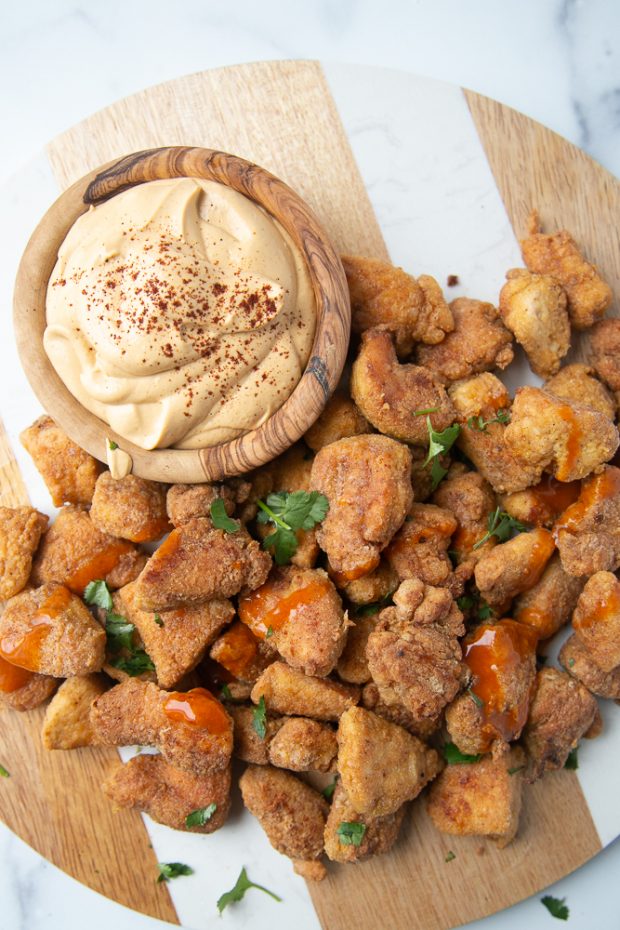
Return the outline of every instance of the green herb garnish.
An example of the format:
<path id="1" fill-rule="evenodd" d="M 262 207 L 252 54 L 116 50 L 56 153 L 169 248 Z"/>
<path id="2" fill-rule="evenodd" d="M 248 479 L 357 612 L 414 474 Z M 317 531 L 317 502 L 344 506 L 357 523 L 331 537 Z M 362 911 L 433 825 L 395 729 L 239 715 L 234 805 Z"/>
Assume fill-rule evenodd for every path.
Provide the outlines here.
<path id="1" fill-rule="evenodd" d="M 220 694 L 220 698 L 227 700 L 234 700 L 228 684 L 224 684 L 221 689 Z"/>
<path id="2" fill-rule="evenodd" d="M 272 523 L 275 527 L 274 531 L 262 541 L 263 548 L 272 548 L 275 560 L 278 565 L 286 564 L 297 550 L 298 541 L 295 534 L 297 530 L 309 530 L 324 519 L 329 509 L 329 503 L 326 497 L 318 492 L 295 491 L 290 493 L 280 492 L 269 494 L 266 501 L 258 500 L 257 504 L 261 511 L 258 515 L 258 522 L 262 524 Z"/>
<path id="3" fill-rule="evenodd" d="M 154 622 L 160 627 L 164 627 L 164 622 L 161 617 L 158 613 L 154 613 Z"/>
<path id="4" fill-rule="evenodd" d="M 484 601 L 481 601 L 478 610 L 477 615 L 480 620 L 484 620 L 488 619 L 492 617 L 494 613 L 493 609 Z"/>
<path id="5" fill-rule="evenodd" d="M 474 598 L 468 595 L 464 595 L 457 598 L 456 602 L 458 607 L 462 611 L 466 611 L 472 609 L 474 606 L 475 602 Z"/>
<path id="6" fill-rule="evenodd" d="M 391 593 L 385 597 L 380 601 L 359 606 L 354 609 L 354 614 L 356 618 L 362 618 L 376 615 L 386 607 L 394 605 Z"/>
<path id="7" fill-rule="evenodd" d="M 572 657 L 571 656 L 568 660 L 568 665 L 571 669 L 574 666 L 575 662 L 574 658 Z"/>
<path id="8" fill-rule="evenodd" d="M 91 582 L 86 586 L 83 597 L 86 604 L 97 606 L 108 611 L 113 610 L 113 603 L 111 594 L 105 580 L 96 580 Z"/>
<path id="9" fill-rule="evenodd" d="M 185 876 L 193 874 L 193 869 L 185 864 L 176 862 L 170 863 L 158 863 L 159 875 L 157 879 L 157 883 L 166 882 L 174 878 L 181 876 Z"/>
<path id="10" fill-rule="evenodd" d="M 10 777 L 10 773 L 9 772 L 4 766 L 0 765 L 0 777 L 8 778 Z"/>
<path id="11" fill-rule="evenodd" d="M 129 657 L 122 657 L 115 659 L 110 662 L 111 666 L 120 670 L 126 673 L 131 677 L 135 677 L 147 671 L 155 671 L 155 667 L 151 659 L 144 650 L 138 649 L 133 652 Z"/>
<path id="12" fill-rule="evenodd" d="M 564 766 L 565 769 L 573 771 L 577 770 L 579 768 L 578 757 L 578 747 L 576 747 L 570 751 Z"/>
<path id="13" fill-rule="evenodd" d="M 264 739 L 266 734 L 266 723 L 267 719 L 265 699 L 264 695 L 261 697 L 257 706 L 253 708 L 252 713 L 253 718 L 252 723 L 253 728 L 261 740 Z"/>
<path id="14" fill-rule="evenodd" d="M 473 546 L 473 550 L 478 549 L 493 536 L 496 536 L 500 542 L 505 542 L 515 534 L 523 532 L 528 529 L 524 524 L 512 517 L 498 506 L 489 516 L 487 522 L 488 530 L 486 534 Z"/>
<path id="15" fill-rule="evenodd" d="M 446 855 L 444 861 L 447 863 L 455 859 L 457 857 L 456 856 L 454 852 L 450 850 Z"/>
<path id="16" fill-rule="evenodd" d="M 511 414 L 509 410 L 505 409 L 500 409 L 495 417 L 488 420 L 486 420 L 480 415 L 470 417 L 467 422 L 469 428 L 485 432 L 488 425 L 496 422 L 502 424 L 508 424 L 511 418 Z"/>
<path id="17" fill-rule="evenodd" d="M 433 407 L 431 408 L 421 409 L 413 412 L 415 417 L 426 415 L 433 413 L 438 412 L 439 407 Z"/>
<path id="18" fill-rule="evenodd" d="M 427 457 L 423 464 L 423 468 L 431 464 L 431 473 L 432 490 L 435 490 L 438 485 L 448 472 L 441 464 L 438 457 L 448 452 L 452 447 L 459 435 L 460 431 L 460 425 L 455 423 L 441 432 L 434 431 L 429 415 L 426 419 L 429 438 L 429 448 Z"/>
<path id="19" fill-rule="evenodd" d="M 476 705 L 476 706 L 480 708 L 484 706 L 484 701 L 473 691 L 470 686 L 467 690 L 467 694 Z"/>
<path id="20" fill-rule="evenodd" d="M 231 519 L 226 512 L 224 500 L 221 498 L 216 498 L 212 503 L 210 509 L 210 514 L 213 524 L 216 528 L 221 529 L 228 533 L 236 533 L 240 528 L 240 522 L 236 520 Z"/>
<path id="21" fill-rule="evenodd" d="M 234 887 L 229 891 L 223 894 L 217 901 L 217 907 L 220 915 L 228 905 L 242 900 L 247 890 L 254 888 L 260 890 L 270 896 L 279 903 L 283 900 L 277 895 L 263 886 L 255 883 L 249 879 L 245 868 L 242 868 Z"/>
<path id="22" fill-rule="evenodd" d="M 351 845 L 359 847 L 361 844 L 367 828 L 365 824 L 358 822 L 341 822 L 338 827 L 336 832 L 341 845 Z"/>
<path id="23" fill-rule="evenodd" d="M 333 778 L 335 779 L 323 789 L 322 793 L 326 800 L 331 801 L 334 793 L 337 782 L 337 778 Z"/>
<path id="24" fill-rule="evenodd" d="M 265 639 L 268 639 L 272 637 L 274 633 L 273 627 L 269 626 L 265 634 Z"/>
<path id="25" fill-rule="evenodd" d="M 558 899 L 552 896 L 547 895 L 542 898 L 541 902 L 547 909 L 552 916 L 561 920 L 567 920 L 569 916 L 569 909 L 564 903 L 566 899 Z"/>
<path id="26" fill-rule="evenodd" d="M 210 820 L 217 809 L 217 803 L 212 803 L 205 807 L 194 810 L 185 818 L 185 824 L 187 828 L 204 826 Z"/>
<path id="27" fill-rule="evenodd" d="M 115 441 L 109 440 L 108 441 L 108 446 L 110 451 L 114 451 L 118 449 L 118 445 Z"/>
<path id="28" fill-rule="evenodd" d="M 107 640 L 107 644 L 111 653 L 119 653 L 123 648 L 133 652 L 133 635 L 135 628 L 134 624 L 127 621 L 125 617 L 112 613 L 108 613 L 105 622 L 105 628 Z"/>
<path id="29" fill-rule="evenodd" d="M 441 748 L 445 759 L 448 764 L 473 764 L 479 762 L 482 757 L 482 754 L 472 755 L 463 753 L 452 743 L 447 743 Z"/>

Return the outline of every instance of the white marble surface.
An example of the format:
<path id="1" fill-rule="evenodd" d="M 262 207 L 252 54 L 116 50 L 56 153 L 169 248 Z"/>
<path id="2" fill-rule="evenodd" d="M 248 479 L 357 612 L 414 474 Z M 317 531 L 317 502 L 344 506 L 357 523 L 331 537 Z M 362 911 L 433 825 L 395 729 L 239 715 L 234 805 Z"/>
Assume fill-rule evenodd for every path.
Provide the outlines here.
<path id="1" fill-rule="evenodd" d="M 134 90 L 190 71 L 261 58 L 304 57 L 362 62 L 410 70 L 462 84 L 506 102 L 549 125 L 583 147 L 616 173 L 620 173 L 620 55 L 612 43 L 620 28 L 620 7 L 615 0 L 520 0 L 469 0 L 468 4 L 452 0 L 371 3 L 337 0 L 299 4 L 239 0 L 227 10 L 219 4 L 186 0 L 177 16 L 160 0 L 108 0 L 107 4 L 62 0 L 33 0 L 0 10 L 0 75 L 4 78 L 0 104 L 4 144 L 0 153 L 0 185 L 52 136 L 94 110 Z M 86 923 L 94 930 L 114 924 L 128 930 L 166 926 L 111 904 L 61 874 L 3 828 L 0 832 L 0 930 L 81 930 Z M 620 844 L 616 845 L 550 892 L 569 899 L 571 928 L 609 930 L 618 926 L 615 883 L 620 863 Z M 527 924 L 534 930 L 551 926 L 552 920 L 536 898 L 473 926 L 482 930 L 515 930 Z M 399 195 L 380 185 L 373 197 L 371 164 L 364 175 L 390 243 L 398 243 Z M 373 127 L 364 123 L 363 90 L 360 86 L 358 116 L 351 110 L 349 130 L 355 147 L 369 132 L 371 144 Z M 250 898 L 235 913 L 222 918 L 234 927 L 255 926 L 255 898 Z M 197 907 L 210 914 L 215 890 L 196 883 Z M 10 231 L 3 225 L 0 238 L 3 249 L 12 245 Z M 398 145 L 389 152 L 398 168 Z M 375 144 L 391 146 L 378 132 Z M 214 916 L 201 926 L 218 926 Z M 0 402 L 4 416 L 6 398 Z"/>

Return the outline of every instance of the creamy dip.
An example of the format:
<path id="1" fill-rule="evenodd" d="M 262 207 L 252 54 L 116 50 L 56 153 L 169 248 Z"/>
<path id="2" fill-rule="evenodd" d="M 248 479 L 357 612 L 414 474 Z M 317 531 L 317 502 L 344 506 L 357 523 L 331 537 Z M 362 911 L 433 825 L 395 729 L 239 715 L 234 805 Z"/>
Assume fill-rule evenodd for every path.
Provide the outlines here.
<path id="1" fill-rule="evenodd" d="M 158 447 L 198 448 L 228 441 L 262 424 L 288 398 L 299 380 L 310 354 L 316 319 L 315 301 L 305 261 L 281 225 L 247 197 L 218 182 L 184 178 L 139 184 L 90 209 L 74 223 L 62 245 L 48 287 L 44 347 L 59 376 L 80 403 L 111 426 L 117 433 L 146 450 Z"/>

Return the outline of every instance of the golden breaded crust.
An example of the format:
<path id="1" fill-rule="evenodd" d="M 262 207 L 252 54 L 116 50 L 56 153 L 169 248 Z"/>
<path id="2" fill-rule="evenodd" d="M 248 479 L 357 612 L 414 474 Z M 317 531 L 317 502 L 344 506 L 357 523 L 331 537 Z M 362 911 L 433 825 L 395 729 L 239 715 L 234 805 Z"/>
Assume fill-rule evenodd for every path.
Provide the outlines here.
<path id="1" fill-rule="evenodd" d="M 361 705 L 378 716 L 405 729 L 413 735 L 425 741 L 441 727 L 443 719 L 442 712 L 433 718 L 418 717 L 401 704 L 387 704 L 382 700 L 378 686 L 372 680 L 363 687 Z"/>
<path id="2" fill-rule="evenodd" d="M 34 674 L 20 687 L 8 691 L 0 689 L 0 706 L 4 705 L 15 711 L 22 712 L 32 710 L 46 701 L 56 690 L 60 683 L 59 679 L 44 675 Z"/>
<path id="3" fill-rule="evenodd" d="M 48 518 L 35 509 L 27 506 L 14 508 L 0 507 L 0 600 L 6 600 L 18 593 L 26 586 L 31 570 L 33 556 L 39 544 L 41 535 L 47 526 Z"/>
<path id="4" fill-rule="evenodd" d="M 589 652 L 577 636 L 573 634 L 567 639 L 559 653 L 559 660 L 561 664 L 568 673 L 579 681 L 591 692 L 600 697 L 620 701 L 620 666 L 608 673 L 604 672 L 596 663 Z"/>
<path id="5" fill-rule="evenodd" d="M 594 373 L 594 369 L 585 364 L 575 363 L 561 368 L 555 376 L 546 381 L 544 389 L 558 397 L 572 402 L 590 407 L 613 421 L 616 410 L 616 402 L 614 396 L 597 378 Z"/>
<path id="6" fill-rule="evenodd" d="M 407 801 L 417 797 L 427 783 L 433 779 L 443 767 L 438 753 L 402 728 L 360 707 L 352 707 L 341 716 L 338 729 L 338 770 L 350 803 L 357 813 L 375 818 L 394 813 Z"/>
<path id="7" fill-rule="evenodd" d="M 272 765 L 300 772 L 315 771 L 327 773 L 335 771 L 335 760 L 339 749 L 335 731 L 328 724 L 301 717 L 292 717 L 283 721 L 282 725 L 272 739 L 269 746 L 269 760 Z"/>
<path id="8" fill-rule="evenodd" d="M 565 571 L 574 576 L 592 575 L 599 571 L 615 571 L 620 565 L 620 469 L 608 465 L 599 473 L 584 480 L 578 500 L 569 506 L 556 523 L 553 531 Z"/>
<path id="9" fill-rule="evenodd" d="M 323 852 L 323 834 L 329 808 L 325 800 L 320 793 L 289 773 L 271 766 L 258 766 L 250 765 L 241 777 L 239 784 L 244 804 L 259 821 L 273 847 L 279 852 L 293 859 L 306 861 L 320 859 Z"/>
<path id="10" fill-rule="evenodd" d="M 295 873 L 299 875 L 307 881 L 323 881 L 327 874 L 327 870 L 325 866 L 322 862 L 317 860 L 311 861 L 297 860 L 293 860 L 293 868 Z"/>
<path id="11" fill-rule="evenodd" d="M 337 783 L 324 833 L 325 852 L 330 860 L 340 862 L 358 862 L 388 852 L 396 841 L 405 813 L 405 806 L 394 812 L 385 816 L 375 818 L 357 813 L 351 804 L 342 785 Z M 338 831 L 342 824 L 359 823 L 364 825 L 365 829 L 359 845 L 342 843 Z"/>
<path id="12" fill-rule="evenodd" d="M 615 317 L 602 320 L 593 327 L 589 335 L 590 349 L 590 360 L 598 376 L 615 392 L 620 392 L 620 319 Z"/>
<path id="13" fill-rule="evenodd" d="M 328 401 L 323 411 L 312 427 L 304 434 L 304 441 L 315 453 L 325 446 L 341 439 L 370 432 L 371 428 L 366 419 L 356 406 L 352 399 L 343 392 L 337 391 Z"/>
<path id="14" fill-rule="evenodd" d="M 385 261 L 354 256 L 342 256 L 351 298 L 353 332 L 359 333 L 376 326 L 382 326 L 394 334 L 400 357 L 410 354 L 415 342 L 438 344 L 454 327 L 452 315 L 438 284 L 431 276 L 423 275 L 417 280 L 409 274 Z"/>
<path id="15" fill-rule="evenodd" d="M 235 490 L 221 484 L 208 484 L 191 485 L 179 484 L 173 485 L 168 489 L 166 497 L 166 508 L 169 520 L 176 528 L 196 517 L 210 518 L 211 507 L 215 500 L 223 499 L 226 512 L 231 517 L 235 510 L 236 498 Z"/>
<path id="16" fill-rule="evenodd" d="M 339 584 L 339 588 L 350 602 L 356 605 L 367 605 L 384 600 L 395 591 L 399 583 L 398 575 L 385 560 L 381 559 L 377 567 L 371 572 L 355 580 Z"/>
<path id="17" fill-rule="evenodd" d="M 507 604 L 517 595 L 532 588 L 539 580 L 555 549 L 555 545 L 552 534 L 546 529 L 538 527 L 528 532 L 523 532 L 509 540 L 496 546 L 482 556 L 477 562 L 474 573 L 477 587 L 481 595 L 488 604 L 503 612 L 503 605 Z"/>
<path id="18" fill-rule="evenodd" d="M 318 543 L 328 556 L 331 567 L 343 576 L 343 581 L 352 581 L 370 572 L 379 564 L 380 553 L 402 524 L 413 501 L 411 482 L 411 457 L 407 447 L 387 437 L 376 435 L 364 435 L 341 440 L 323 448 L 315 458 L 312 469 L 312 488 L 324 494 L 330 502 L 329 512 L 317 531 Z"/>
<path id="19" fill-rule="evenodd" d="M 85 746 L 96 745 L 97 741 L 90 722 L 90 708 L 93 701 L 108 688 L 104 675 L 94 675 L 71 677 L 62 683 L 46 710 L 41 733 L 42 745 L 49 750 L 67 750 Z"/>
<path id="20" fill-rule="evenodd" d="M 512 336 L 499 317 L 499 312 L 492 304 L 463 297 L 452 301 L 449 306 L 456 326 L 438 345 L 417 347 L 416 358 L 418 364 L 428 369 L 444 384 L 497 368 L 503 369 L 513 361 Z"/>
<path id="21" fill-rule="evenodd" d="M 276 713 L 310 717 L 320 720 L 337 720 L 346 709 L 358 702 L 360 694 L 359 689 L 351 685 L 343 685 L 331 680 L 307 676 L 282 662 L 274 662 L 263 673 L 254 686 L 251 695 L 252 700 L 256 705 L 264 696 L 267 709 Z"/>
<path id="22" fill-rule="evenodd" d="M 271 640 L 262 640 L 255 636 L 249 628 L 238 619 L 216 640 L 210 650 L 210 657 L 238 680 L 253 684 L 268 665 L 277 658 L 277 653 L 271 644 Z"/>
<path id="23" fill-rule="evenodd" d="M 559 283 L 550 275 L 532 274 L 524 269 L 512 269 L 506 274 L 507 282 L 501 289 L 499 300 L 499 309 L 503 322 L 526 352 L 532 370 L 542 378 L 550 377 L 558 371 L 562 359 L 568 352 L 570 345 L 570 322 L 567 309 L 567 297 Z"/>
<path id="24" fill-rule="evenodd" d="M 597 665 L 605 672 L 611 672 L 620 665 L 620 583 L 613 573 L 605 571 L 600 571 L 591 576 L 587 581 L 577 601 L 572 620 L 575 633 L 589 652 Z"/>
<path id="25" fill-rule="evenodd" d="M 227 709 L 233 720 L 234 734 L 234 753 L 235 757 L 245 762 L 266 766 L 269 762 L 269 746 L 278 731 L 288 718 L 276 716 L 272 714 L 266 715 L 265 728 L 265 736 L 261 737 L 254 726 L 255 716 L 255 707 L 233 704 L 229 704 Z"/>
<path id="26" fill-rule="evenodd" d="M 90 512 L 91 519 L 95 526 L 103 532 L 138 543 L 157 540 L 169 530 L 170 526 L 166 511 L 166 486 L 158 482 L 150 481 L 131 474 L 121 479 L 114 479 L 109 471 L 105 471 L 97 479 Z"/>
<path id="27" fill-rule="evenodd" d="M 375 614 L 355 618 L 354 625 L 349 628 L 345 647 L 337 665 L 337 672 L 339 677 L 346 682 L 360 685 L 370 681 L 371 677 L 366 656 L 366 649 L 368 638 L 375 628 L 379 618 L 379 612 Z"/>
<path id="28" fill-rule="evenodd" d="M 496 538 L 492 537 L 477 549 L 472 548 L 487 534 L 489 516 L 496 507 L 496 497 L 490 484 L 477 472 L 460 470 L 453 467 L 434 493 L 432 499 L 433 503 L 451 512 L 456 519 L 458 525 L 449 546 L 450 551 L 455 553 L 459 565 L 466 563 L 473 569 L 477 561 L 496 544 Z"/>
<path id="29" fill-rule="evenodd" d="M 421 365 L 399 364 L 390 333 L 382 329 L 371 329 L 363 333 L 358 354 L 352 368 L 350 389 L 353 399 L 367 420 L 382 433 L 411 444 L 428 447 L 429 435 L 425 416 L 415 415 L 418 410 L 434 410 L 430 418 L 434 429 L 440 431 L 452 424 L 455 418 L 455 412 L 442 383 L 432 370 Z"/>
<path id="30" fill-rule="evenodd" d="M 451 511 L 432 504 L 422 504 L 414 503 L 409 510 L 404 524 L 385 549 L 384 556 L 387 562 L 396 573 L 400 582 L 409 579 L 416 578 L 427 584 L 438 586 L 444 585 L 452 571 L 452 564 L 447 553 L 451 543 L 451 538 L 458 526 L 457 520 Z"/>
<path id="31" fill-rule="evenodd" d="M 156 821 L 177 830 L 206 834 L 213 833 L 224 825 L 230 808 L 230 790 L 231 774 L 229 766 L 219 771 L 198 776 L 175 768 L 160 755 L 140 754 L 125 764 L 118 764 L 104 782 L 103 789 L 107 797 L 119 808 L 133 808 L 147 813 Z M 208 821 L 202 826 L 186 827 L 187 815 L 215 804 L 216 808 Z"/>
<path id="32" fill-rule="evenodd" d="M 145 566 L 148 560 L 148 555 L 136 549 L 133 549 L 122 555 L 116 565 L 106 576 L 106 582 L 109 588 L 113 590 L 121 588 L 136 580 Z"/>
<path id="33" fill-rule="evenodd" d="M 41 674 L 59 678 L 84 675 L 101 670 L 105 655 L 106 635 L 101 625 L 95 621 L 81 600 L 62 585 L 51 583 L 21 593 L 9 600 L 0 619 L 0 638 L 4 657 L 22 667 Z"/>
<path id="34" fill-rule="evenodd" d="M 101 467 L 97 460 L 79 447 L 61 430 L 49 416 L 42 416 L 19 435 L 22 444 L 31 456 L 51 495 L 54 506 L 59 507 L 65 503 L 78 504 L 89 504 L 92 500 L 96 481 Z"/>
<path id="35" fill-rule="evenodd" d="M 526 592 L 518 596 L 512 610 L 512 618 L 534 628 L 542 640 L 552 636 L 569 621 L 583 587 L 584 579 L 567 574 L 564 570 L 558 553 L 556 552 L 547 564 L 539 581 Z"/>

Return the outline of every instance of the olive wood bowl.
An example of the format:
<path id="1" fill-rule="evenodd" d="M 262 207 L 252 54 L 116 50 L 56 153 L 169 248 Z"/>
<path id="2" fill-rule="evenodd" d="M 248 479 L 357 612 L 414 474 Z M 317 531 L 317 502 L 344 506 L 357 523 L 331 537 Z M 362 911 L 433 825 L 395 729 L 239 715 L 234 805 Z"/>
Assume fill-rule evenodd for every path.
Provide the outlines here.
<path id="1" fill-rule="evenodd" d="M 46 411 L 76 443 L 101 461 L 106 461 L 106 436 L 116 443 L 133 459 L 133 472 L 142 477 L 169 483 L 198 483 L 244 473 L 275 458 L 296 442 L 317 419 L 339 380 L 345 362 L 350 332 L 350 303 L 345 275 L 339 258 L 310 208 L 289 186 L 264 169 L 235 155 L 198 147 L 164 147 L 135 153 L 95 170 L 75 183 L 54 202 L 35 230 L 27 246 L 18 269 L 14 295 L 14 326 L 20 360 L 31 386 Z M 194 450 L 158 449 L 147 451 L 131 443 L 113 431 L 109 425 L 84 408 L 63 384 L 43 349 L 43 335 L 46 323 L 46 290 L 62 241 L 77 218 L 89 208 L 132 186 L 148 181 L 175 177 L 197 177 L 222 182 L 255 201 L 279 221 L 305 257 L 316 298 L 317 324 L 310 357 L 299 383 L 284 404 L 261 426 L 229 442 Z"/>

